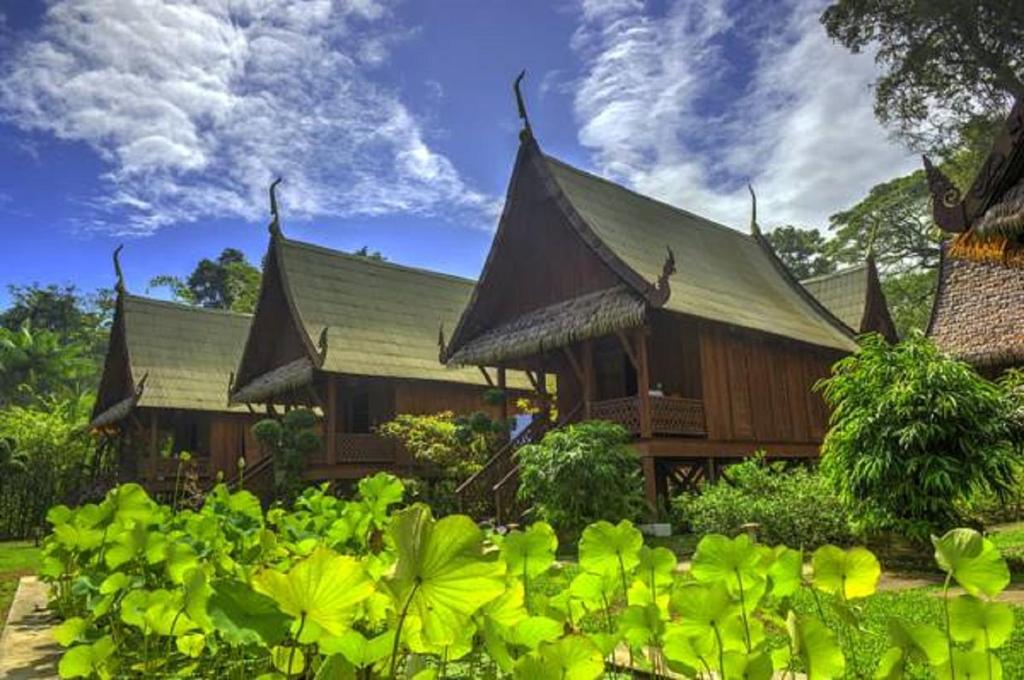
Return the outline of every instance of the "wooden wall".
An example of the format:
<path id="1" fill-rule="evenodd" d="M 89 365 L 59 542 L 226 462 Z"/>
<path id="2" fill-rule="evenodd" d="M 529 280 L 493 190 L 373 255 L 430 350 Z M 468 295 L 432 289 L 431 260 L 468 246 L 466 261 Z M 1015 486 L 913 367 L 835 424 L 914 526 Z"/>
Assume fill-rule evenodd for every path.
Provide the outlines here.
<path id="1" fill-rule="evenodd" d="M 395 412 L 401 414 L 431 414 L 449 410 L 457 414 L 464 414 L 482 411 L 493 417 L 498 417 L 501 408 L 484 403 L 483 397 L 488 387 L 461 384 L 426 381 L 410 381 L 395 382 Z"/>
<path id="2" fill-rule="evenodd" d="M 682 315 L 662 312 L 653 314 L 650 325 L 651 331 L 647 338 L 650 367 L 650 384 L 654 389 L 660 384 L 665 395 L 697 399 L 701 399 L 703 390 L 701 375 L 701 348 L 698 328 L 699 322 L 696 318 Z"/>
<path id="3" fill-rule="evenodd" d="M 828 414 L 823 399 L 811 388 L 817 380 L 829 375 L 830 367 L 842 354 L 708 322 L 701 322 L 698 327 L 701 365 L 701 382 L 709 440 L 811 443 L 820 442 L 826 431 Z"/>

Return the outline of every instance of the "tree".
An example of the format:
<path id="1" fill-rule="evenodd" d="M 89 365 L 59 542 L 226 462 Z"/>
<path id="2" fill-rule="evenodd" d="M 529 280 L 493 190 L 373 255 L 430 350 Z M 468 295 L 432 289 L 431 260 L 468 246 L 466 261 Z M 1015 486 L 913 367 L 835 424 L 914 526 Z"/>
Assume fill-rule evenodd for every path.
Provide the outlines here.
<path id="1" fill-rule="evenodd" d="M 242 312 L 253 312 L 259 292 L 261 275 L 259 269 L 249 263 L 242 252 L 233 248 L 225 248 L 215 261 L 204 257 L 189 276 L 184 280 L 177 276 L 165 274 L 154 277 L 150 282 L 151 287 L 168 287 L 175 298 L 183 302 L 208 308 L 227 309 Z"/>
<path id="2" fill-rule="evenodd" d="M 815 276 L 834 272 L 836 267 L 834 262 L 827 251 L 827 239 L 816 229 L 803 229 L 790 225 L 786 225 L 777 228 L 765 235 L 778 256 L 796 279 L 801 280 Z"/>
<path id="3" fill-rule="evenodd" d="M 27 322 L 15 331 L 0 327 L 0 407 L 16 404 L 27 405 L 47 397 L 62 398 L 78 395 L 91 384 L 96 374 L 96 363 L 91 355 L 91 348 L 80 340 L 67 338 L 47 329 L 34 330 Z"/>
<path id="4" fill-rule="evenodd" d="M 1004 112 L 1009 102 L 1024 95 L 1024 4 L 1017 0 L 836 0 L 824 11 L 821 20 L 830 37 L 856 53 L 866 49 L 877 49 L 875 58 L 884 71 L 875 84 L 875 117 L 892 128 L 914 148 L 940 150 L 957 147 L 963 140 L 965 129 L 981 120 L 991 121 L 994 112 Z"/>
<path id="5" fill-rule="evenodd" d="M 860 351 L 835 364 L 832 376 L 818 384 L 832 410 L 830 428 L 823 443 L 821 469 L 841 495 L 852 502 L 863 503 L 865 529 L 895 528 L 921 538 L 936 530 L 957 525 L 957 505 L 969 500 L 976 494 L 991 491 L 1002 496 L 1011 492 L 1015 482 L 1015 470 L 1021 459 L 1021 427 L 1017 416 L 1016 400 L 1000 387 L 977 374 L 969 365 L 946 357 L 921 333 L 913 333 L 902 342 L 892 346 L 876 333 L 863 338 Z"/>
<path id="6" fill-rule="evenodd" d="M 358 249 L 351 252 L 352 255 L 363 257 L 373 260 L 382 262 L 387 261 L 388 258 L 384 256 L 380 251 L 376 250 L 371 251 L 367 245 L 365 245 Z"/>

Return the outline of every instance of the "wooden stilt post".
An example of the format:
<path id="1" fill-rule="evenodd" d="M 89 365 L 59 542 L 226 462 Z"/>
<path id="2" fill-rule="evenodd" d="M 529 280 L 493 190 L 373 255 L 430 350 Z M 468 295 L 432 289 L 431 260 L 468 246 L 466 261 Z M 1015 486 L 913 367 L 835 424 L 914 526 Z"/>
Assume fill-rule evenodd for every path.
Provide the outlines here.
<path id="1" fill-rule="evenodd" d="M 706 482 L 709 484 L 714 484 L 717 480 L 717 468 L 715 459 L 710 457 L 705 460 L 706 472 Z"/>
<path id="2" fill-rule="evenodd" d="M 327 430 L 325 439 L 327 448 L 326 455 L 327 464 L 334 466 L 337 461 L 337 448 L 336 444 L 337 432 L 337 387 L 335 375 L 328 374 L 326 379 L 327 399 L 325 426 Z"/>
<path id="3" fill-rule="evenodd" d="M 635 332 L 635 353 L 637 360 L 637 387 L 639 402 L 640 433 L 642 438 L 649 438 L 653 436 L 652 427 L 650 397 L 650 384 L 649 365 L 645 329 L 641 327 Z"/>
<path id="4" fill-rule="evenodd" d="M 642 458 L 642 465 L 644 477 L 644 490 L 646 500 L 652 512 L 656 511 L 658 500 L 658 491 L 657 466 L 655 460 L 652 456 L 646 456 Z"/>

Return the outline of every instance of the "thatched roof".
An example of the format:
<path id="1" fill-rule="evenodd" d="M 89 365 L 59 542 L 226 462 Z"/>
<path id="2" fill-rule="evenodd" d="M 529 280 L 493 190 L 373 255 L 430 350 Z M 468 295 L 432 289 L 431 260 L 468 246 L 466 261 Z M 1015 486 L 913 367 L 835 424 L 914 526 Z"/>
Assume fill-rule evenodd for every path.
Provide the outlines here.
<path id="1" fill-rule="evenodd" d="M 99 427 L 120 420 L 136 407 L 179 409 L 203 411 L 231 411 L 239 409 L 228 406 L 228 383 L 242 350 L 251 317 L 244 314 L 189 306 L 120 293 L 118 299 L 108 352 L 93 417 L 93 425 Z"/>
<path id="2" fill-rule="evenodd" d="M 261 364 L 244 355 L 232 401 L 258 401 L 298 386 L 296 380 L 311 381 L 313 369 L 332 373 L 376 377 L 441 381 L 480 385 L 486 384 L 477 368 L 450 368 L 439 363 L 439 333 L 442 328 L 453 328 L 473 288 L 472 280 L 345 253 L 273 235 L 270 254 L 275 260 L 275 281 L 265 281 L 264 285 L 279 286 L 287 303 L 287 314 L 303 336 L 304 356 L 291 358 L 278 364 Z M 271 311 L 258 306 L 252 333 L 259 334 L 260 316 Z M 248 341 L 254 348 L 272 339 L 253 335 Z M 511 387 L 526 387 L 522 376 L 509 377 Z M 301 357 L 312 369 L 293 370 Z"/>
<path id="3" fill-rule="evenodd" d="M 455 365 L 491 365 L 500 362 L 543 353 L 548 349 L 562 347 L 586 339 L 641 325 L 645 321 L 646 305 L 644 300 L 624 285 L 598 291 L 529 312 L 472 340 L 451 356 L 449 362 Z"/>
<path id="4" fill-rule="evenodd" d="M 868 289 L 868 264 L 862 264 L 829 274 L 812 277 L 801 281 L 802 285 L 840 320 L 854 331 L 860 331 L 864 315 Z"/>

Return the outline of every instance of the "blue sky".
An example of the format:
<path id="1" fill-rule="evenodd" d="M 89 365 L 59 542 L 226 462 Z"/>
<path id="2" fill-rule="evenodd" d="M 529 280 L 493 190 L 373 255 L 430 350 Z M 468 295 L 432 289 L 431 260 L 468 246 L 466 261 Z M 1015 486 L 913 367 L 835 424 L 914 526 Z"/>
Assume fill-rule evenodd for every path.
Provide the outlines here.
<path id="1" fill-rule="evenodd" d="M 870 84 L 877 74 L 870 54 L 854 56 L 829 42 L 818 22 L 821 1 L 641 0 L 165 0 L 0 0 L 0 284 L 67 282 L 88 290 L 111 284 L 110 252 L 121 242 L 129 289 L 142 293 L 153 274 L 186 274 L 198 259 L 234 245 L 258 261 L 266 245 L 267 183 L 280 174 L 284 231 L 292 237 L 350 250 L 366 244 L 398 262 L 476 277 L 490 242 L 517 145 L 518 123 L 509 84 L 520 68 L 527 68 L 526 96 L 534 129 L 545 151 L 738 229 L 747 227 L 747 180 L 757 188 L 761 223 L 824 227 L 830 214 L 853 203 L 875 183 L 916 168 L 916 159 L 889 139 L 872 117 Z"/>

